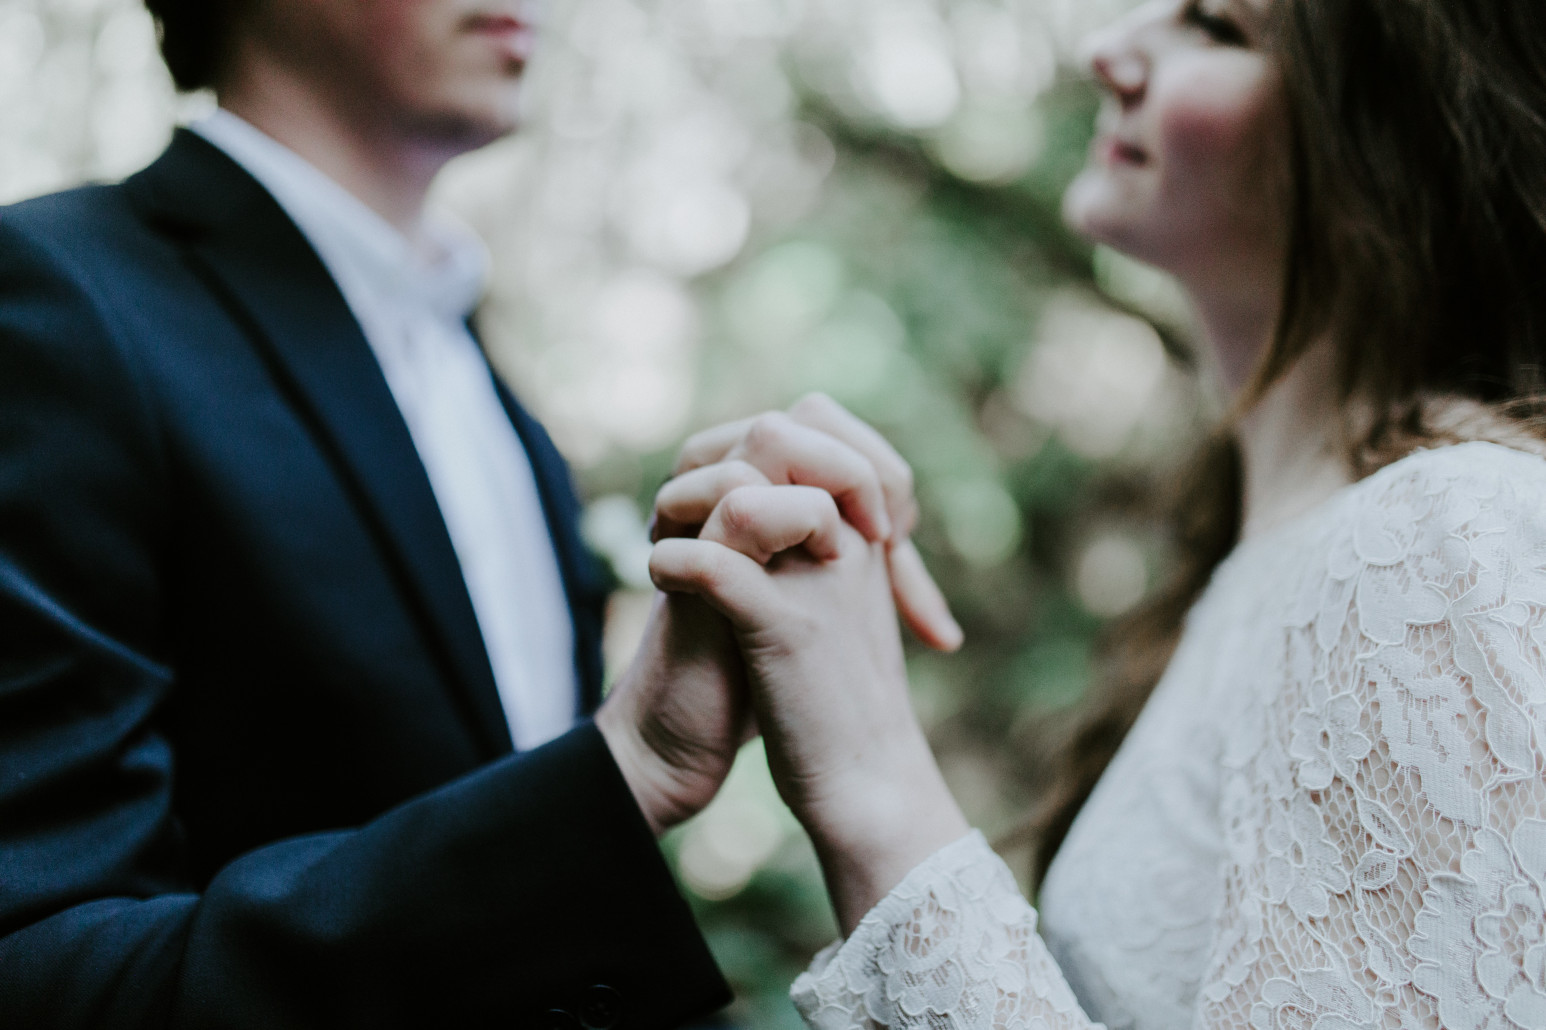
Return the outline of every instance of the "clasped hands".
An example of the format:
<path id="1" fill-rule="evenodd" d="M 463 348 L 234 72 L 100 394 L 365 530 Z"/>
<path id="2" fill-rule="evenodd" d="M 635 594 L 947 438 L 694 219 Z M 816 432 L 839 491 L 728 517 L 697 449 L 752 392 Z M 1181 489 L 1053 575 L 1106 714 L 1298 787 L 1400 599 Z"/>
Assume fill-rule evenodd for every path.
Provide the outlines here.
<path id="1" fill-rule="evenodd" d="M 921 860 L 967 831 L 965 820 L 944 784 L 910 705 L 897 613 L 926 644 L 946 652 L 959 646 L 962 634 L 909 538 L 917 517 L 910 468 L 879 434 L 827 397 L 812 394 L 788 410 L 711 429 L 687 441 L 672 479 L 657 494 L 651 575 L 660 590 L 639 652 L 597 715 L 597 723 L 646 818 L 658 833 L 702 810 L 722 784 L 741 745 L 761 731 L 776 788 L 813 839 L 844 934 Z"/>

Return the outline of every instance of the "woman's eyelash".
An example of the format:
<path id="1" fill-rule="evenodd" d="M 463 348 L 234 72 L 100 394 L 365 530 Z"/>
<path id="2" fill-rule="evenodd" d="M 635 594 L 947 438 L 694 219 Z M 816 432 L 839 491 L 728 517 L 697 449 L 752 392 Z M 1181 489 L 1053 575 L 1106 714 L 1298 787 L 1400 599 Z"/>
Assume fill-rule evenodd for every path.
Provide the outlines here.
<path id="1" fill-rule="evenodd" d="M 1244 45 L 1247 41 L 1246 36 L 1238 25 L 1230 19 L 1209 13 L 1204 11 L 1199 0 L 1193 0 L 1184 10 L 1183 19 L 1201 29 L 1218 42 L 1230 45 Z"/>

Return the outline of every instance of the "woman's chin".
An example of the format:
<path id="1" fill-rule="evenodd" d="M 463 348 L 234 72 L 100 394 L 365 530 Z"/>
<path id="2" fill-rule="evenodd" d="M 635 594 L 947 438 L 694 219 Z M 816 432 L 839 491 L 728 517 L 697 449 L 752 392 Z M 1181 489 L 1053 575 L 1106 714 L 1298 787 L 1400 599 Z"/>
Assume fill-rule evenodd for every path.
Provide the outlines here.
<path id="1" fill-rule="evenodd" d="M 1086 168 L 1072 181 L 1063 194 L 1061 206 L 1061 212 L 1064 223 L 1070 230 L 1080 235 L 1089 236 L 1087 225 L 1093 184 L 1088 181 L 1092 175 L 1091 169 Z"/>
<path id="2" fill-rule="evenodd" d="M 1111 248 L 1137 260 L 1167 269 L 1173 256 L 1163 242 L 1164 236 L 1153 231 L 1146 205 L 1113 182 L 1099 169 L 1085 169 L 1065 191 L 1062 204 L 1062 218 L 1068 229 L 1092 243 Z"/>
<path id="3" fill-rule="evenodd" d="M 1122 231 L 1127 219 L 1123 217 L 1121 199 L 1104 171 L 1098 168 L 1085 168 L 1065 191 L 1062 204 L 1062 216 L 1065 224 L 1070 230 L 1094 243 L 1121 247 L 1118 239 L 1126 234 Z"/>

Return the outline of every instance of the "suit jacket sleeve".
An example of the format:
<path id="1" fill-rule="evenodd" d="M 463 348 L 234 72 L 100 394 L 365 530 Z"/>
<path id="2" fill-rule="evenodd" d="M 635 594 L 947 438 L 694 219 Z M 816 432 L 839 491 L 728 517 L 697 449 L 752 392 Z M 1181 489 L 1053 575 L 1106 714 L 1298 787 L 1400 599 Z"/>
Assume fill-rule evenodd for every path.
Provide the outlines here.
<path id="1" fill-rule="evenodd" d="M 569 1025 L 558 1009 L 622 1028 L 665 1028 L 726 1002 L 726 989 L 602 740 L 589 724 L 537 751 L 500 760 L 356 828 L 278 841 L 244 854 L 202 883 L 189 875 L 176 805 L 177 759 L 159 715 L 177 686 L 176 663 L 158 629 L 177 588 L 158 571 L 178 487 L 158 429 L 154 389 L 55 248 L 0 222 L 0 1012 L 7 1027 L 340 1027 Z M 584 1007 L 595 984 L 613 988 L 620 1012 Z"/>

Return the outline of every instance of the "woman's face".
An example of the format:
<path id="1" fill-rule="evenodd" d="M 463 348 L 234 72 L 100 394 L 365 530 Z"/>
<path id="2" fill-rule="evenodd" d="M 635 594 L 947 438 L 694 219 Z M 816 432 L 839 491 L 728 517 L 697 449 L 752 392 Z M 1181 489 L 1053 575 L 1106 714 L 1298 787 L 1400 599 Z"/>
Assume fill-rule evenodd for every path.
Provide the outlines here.
<path id="1" fill-rule="evenodd" d="M 1088 165 L 1065 195 L 1065 218 L 1076 231 L 1176 274 L 1193 290 L 1280 289 L 1287 222 L 1288 121 L 1277 64 L 1266 43 L 1268 0 L 1151 0 L 1096 36 L 1089 45 L 1093 72 L 1106 93 Z"/>

